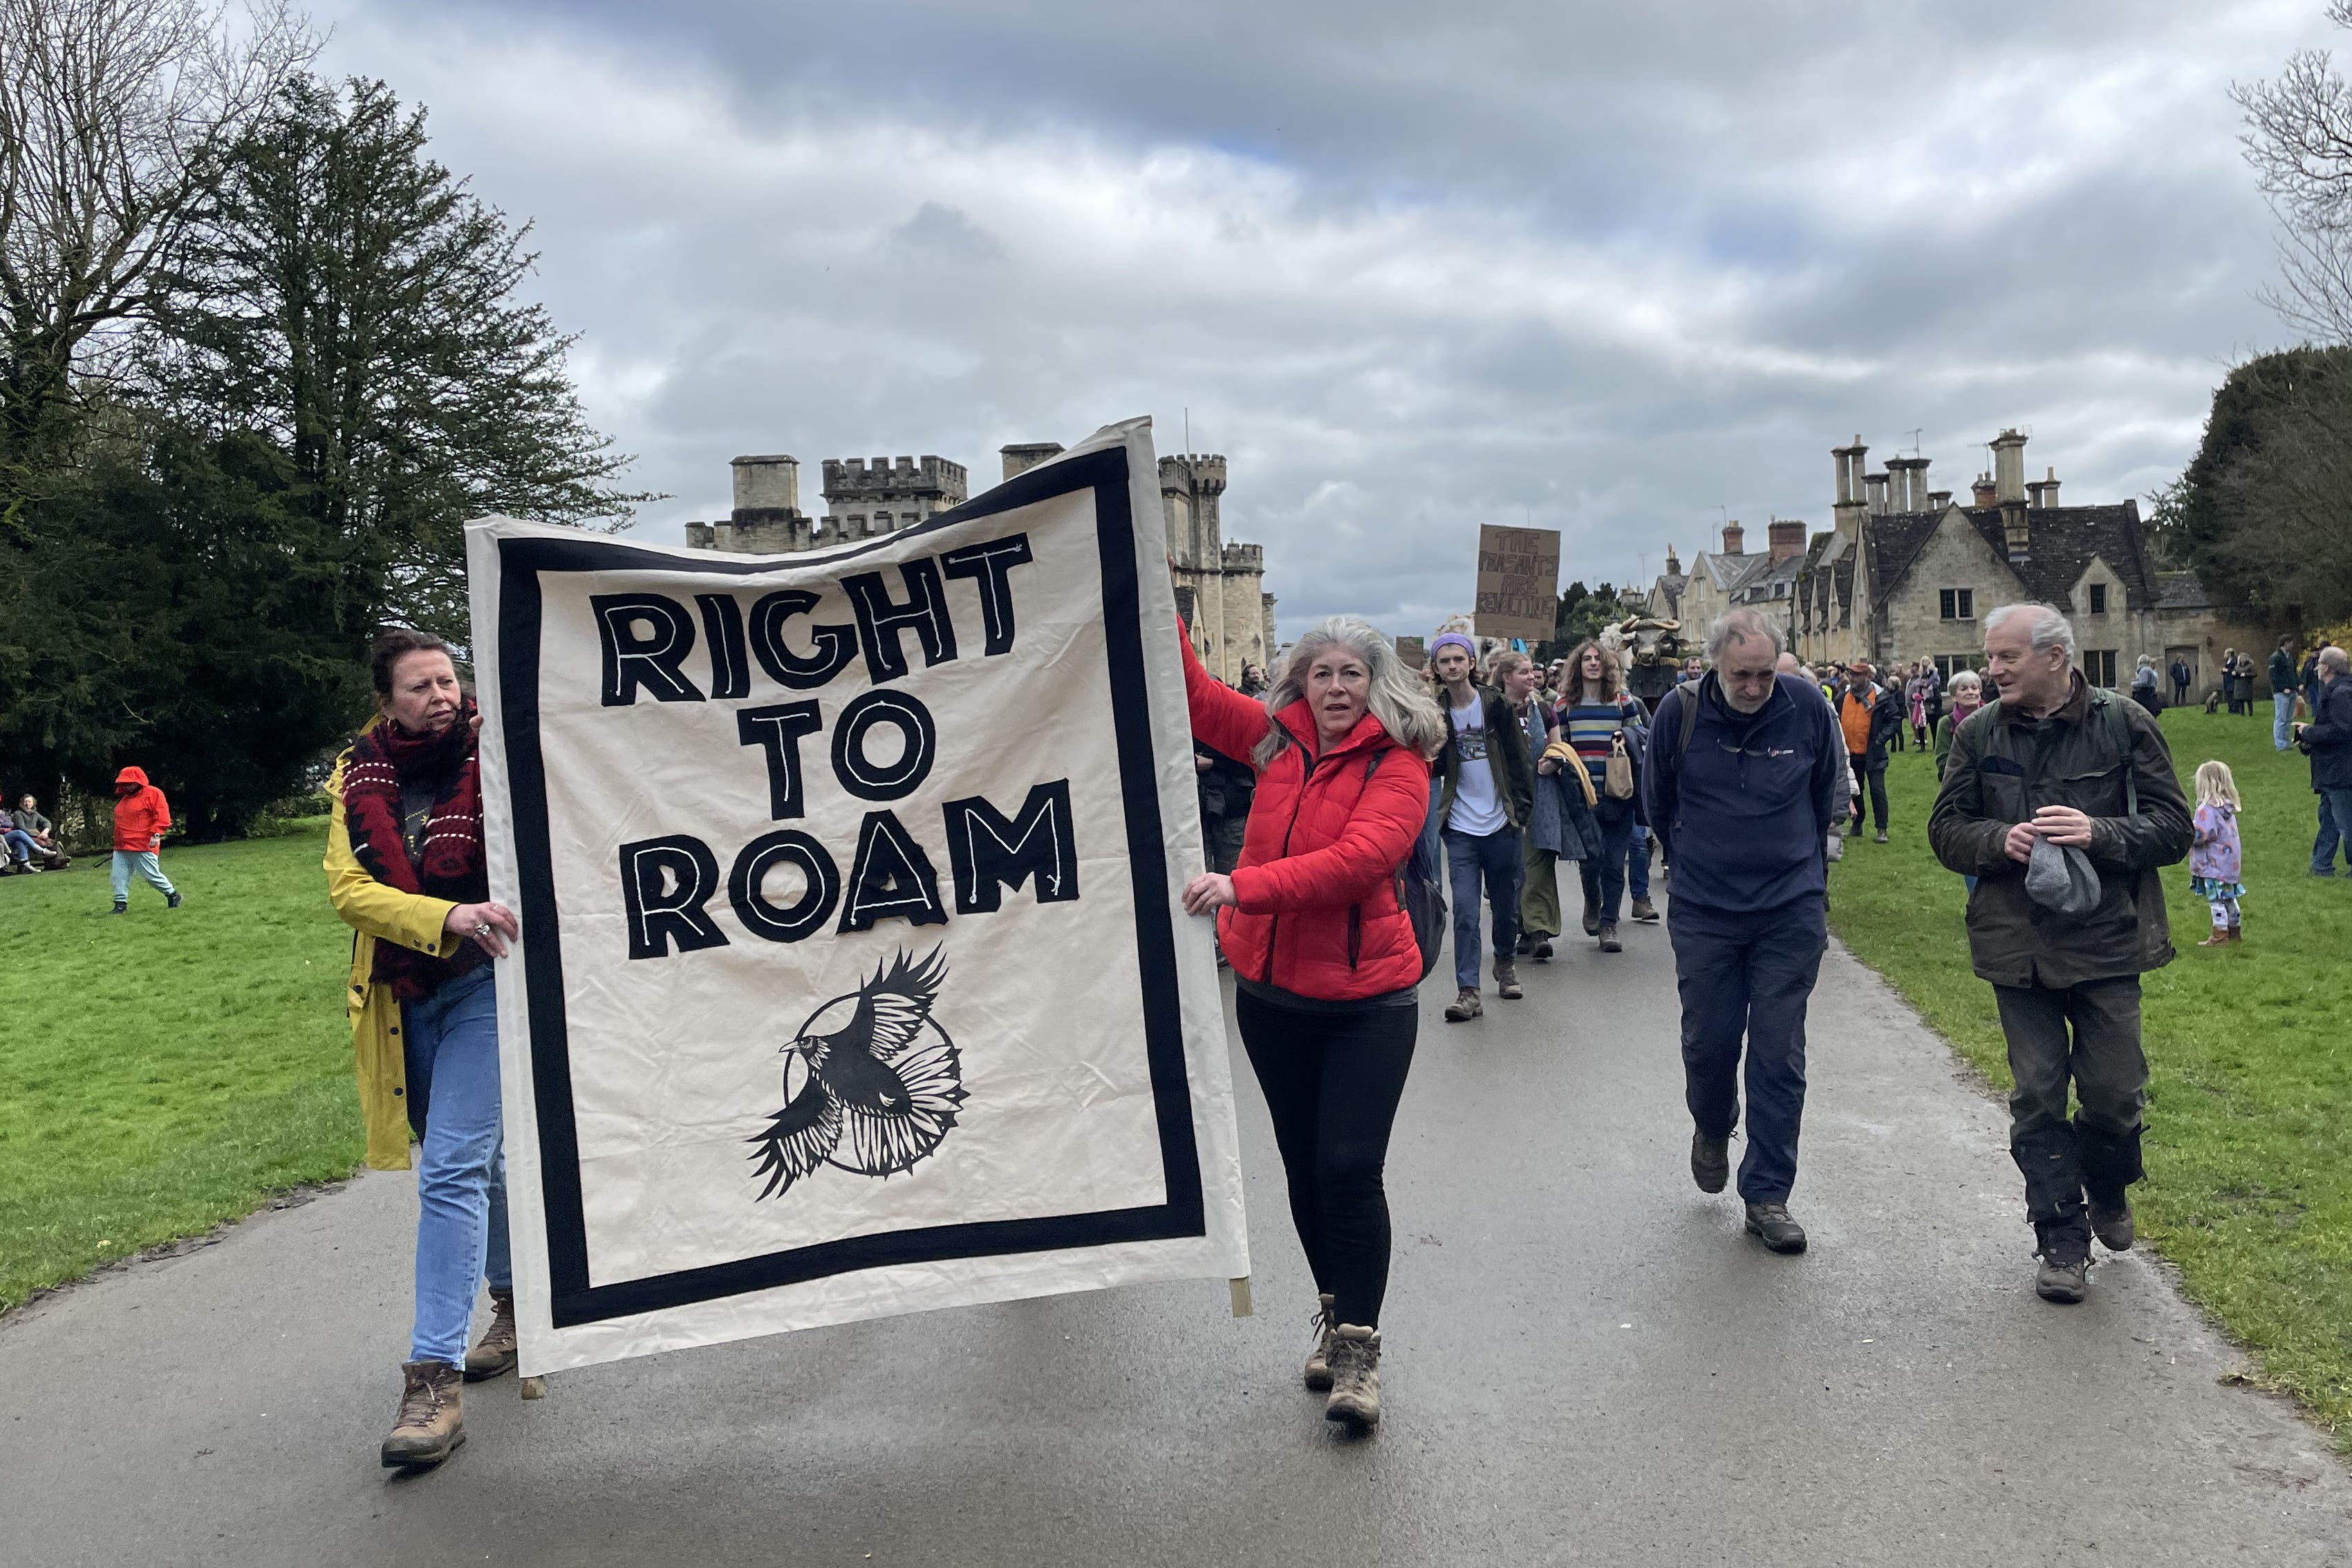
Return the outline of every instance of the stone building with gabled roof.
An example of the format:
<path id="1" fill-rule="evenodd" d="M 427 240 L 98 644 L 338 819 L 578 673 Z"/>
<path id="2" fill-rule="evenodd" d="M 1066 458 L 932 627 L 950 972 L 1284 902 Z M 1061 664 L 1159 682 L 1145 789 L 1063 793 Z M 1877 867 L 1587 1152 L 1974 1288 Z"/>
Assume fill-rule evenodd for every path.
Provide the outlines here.
<path id="1" fill-rule="evenodd" d="M 1651 593 L 1653 606 L 1663 598 L 1676 606 L 1667 614 L 1680 622 L 1679 638 L 1685 647 L 1695 651 L 1704 647 L 1718 616 L 1733 607 L 1758 608 L 1776 622 L 1786 624 L 1807 544 L 1803 521 L 1774 518 L 1768 526 L 1768 551 L 1752 554 L 1744 551 L 1745 529 L 1735 519 L 1722 529 L 1722 549 L 1696 554 L 1687 574 L 1669 594 L 1663 577 Z M 1670 551 L 1669 572 L 1675 564 Z"/>
<path id="2" fill-rule="evenodd" d="M 2225 647 L 2258 652 L 2272 641 L 2259 626 L 2224 616 L 2191 574 L 2158 571 L 2136 500 L 2082 506 L 2061 506 L 2054 468 L 2034 482 L 2023 479 L 2024 435 L 2006 429 L 1991 442 L 1995 467 L 1973 484 L 1967 505 L 1926 488 L 1927 458 L 1896 458 L 1879 473 L 1864 472 L 1863 443 L 1833 448 L 1837 477 L 1833 526 L 1807 543 L 1788 623 L 1794 648 L 1807 662 L 1843 664 L 1861 658 L 1883 668 L 1929 658 L 1944 673 L 1981 665 L 1982 616 L 2002 603 L 2052 603 L 2068 616 L 2076 631 L 2083 670 L 2095 684 L 2126 689 L 2138 655 L 2167 668 L 2177 656 L 2189 665 L 2197 691 L 2212 685 Z"/>

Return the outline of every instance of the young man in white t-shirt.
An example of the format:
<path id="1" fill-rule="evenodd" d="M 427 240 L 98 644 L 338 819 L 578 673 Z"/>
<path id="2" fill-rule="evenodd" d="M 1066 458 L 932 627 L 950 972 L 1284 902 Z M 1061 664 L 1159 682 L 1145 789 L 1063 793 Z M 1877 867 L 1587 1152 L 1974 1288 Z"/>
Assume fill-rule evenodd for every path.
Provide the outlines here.
<path id="1" fill-rule="evenodd" d="M 1532 802 L 1533 774 L 1523 729 L 1500 694 L 1474 683 L 1477 652 L 1468 637 L 1450 632 L 1436 638 L 1430 654 L 1439 682 L 1438 702 L 1448 717 L 1447 744 L 1439 761 L 1444 782 L 1440 820 L 1451 885 L 1457 1000 L 1444 1010 L 1449 1023 L 1481 1017 L 1479 944 L 1481 897 L 1491 906 L 1495 978 L 1503 999 L 1517 999 L 1523 994 L 1514 968 L 1518 902 L 1524 872 L 1522 834 Z"/>

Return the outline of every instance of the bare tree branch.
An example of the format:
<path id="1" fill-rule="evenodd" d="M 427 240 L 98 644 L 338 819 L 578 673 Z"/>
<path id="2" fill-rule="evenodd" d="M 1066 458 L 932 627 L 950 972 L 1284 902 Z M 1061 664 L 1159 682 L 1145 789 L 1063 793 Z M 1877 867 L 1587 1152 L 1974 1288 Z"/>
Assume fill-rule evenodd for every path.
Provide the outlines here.
<path id="1" fill-rule="evenodd" d="M 0 517 L 11 519 L 58 457 L 58 426 L 73 410 L 80 377 L 107 375 L 119 358 L 128 329 L 146 309 L 152 282 L 204 201 L 223 156 L 284 79 L 307 63 L 319 46 L 307 23 L 285 0 L 253 0 L 236 16 L 222 0 L 0 0 Z"/>

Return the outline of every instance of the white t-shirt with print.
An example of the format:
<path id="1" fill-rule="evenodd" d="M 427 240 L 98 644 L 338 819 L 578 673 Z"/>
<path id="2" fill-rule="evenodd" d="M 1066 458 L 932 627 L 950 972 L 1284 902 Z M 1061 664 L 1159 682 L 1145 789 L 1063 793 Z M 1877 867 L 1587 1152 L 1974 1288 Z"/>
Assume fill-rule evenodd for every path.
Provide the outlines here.
<path id="1" fill-rule="evenodd" d="M 1482 837 L 1498 831 L 1507 824 L 1507 816 L 1498 797 L 1487 751 L 1488 738 L 1485 725 L 1483 696 L 1475 694 L 1468 706 L 1452 709 L 1457 771 L 1456 788 L 1447 824 L 1453 830 Z"/>

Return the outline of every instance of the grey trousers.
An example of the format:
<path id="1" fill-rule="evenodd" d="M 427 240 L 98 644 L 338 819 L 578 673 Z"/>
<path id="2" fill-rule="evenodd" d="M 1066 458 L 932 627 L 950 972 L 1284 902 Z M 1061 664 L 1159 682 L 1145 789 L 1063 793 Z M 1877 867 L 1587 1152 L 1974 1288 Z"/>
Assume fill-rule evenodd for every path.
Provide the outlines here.
<path id="1" fill-rule="evenodd" d="M 2136 974 L 2058 988 L 1994 986 L 2015 1087 L 2011 1096 L 2012 1154 L 2025 1179 L 2029 1219 L 2037 1225 L 2084 1226 L 2085 1192 L 2107 1204 L 2119 1201 L 2126 1187 L 2142 1177 L 2140 1142 L 2148 1069 L 2141 1044 L 2141 986 Z M 2068 1115 L 2070 1083 L 2078 1109 L 2070 1122 Z"/>

